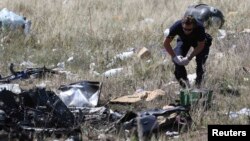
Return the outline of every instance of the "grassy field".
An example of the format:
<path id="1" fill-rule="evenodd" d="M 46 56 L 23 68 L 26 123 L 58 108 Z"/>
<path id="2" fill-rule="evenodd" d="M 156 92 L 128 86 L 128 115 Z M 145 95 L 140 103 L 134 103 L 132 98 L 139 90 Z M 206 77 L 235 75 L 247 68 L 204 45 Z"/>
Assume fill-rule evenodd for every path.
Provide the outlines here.
<path id="1" fill-rule="evenodd" d="M 217 33 L 212 34 L 214 38 L 207 64 L 206 82 L 203 87 L 214 90 L 213 107 L 208 111 L 204 112 L 198 108 L 191 113 L 196 124 L 191 131 L 180 136 L 180 138 L 174 140 L 206 140 L 206 128 L 208 124 L 249 124 L 249 119 L 245 118 L 239 118 L 232 120 L 226 116 L 220 114 L 232 111 L 236 111 L 246 107 L 250 108 L 250 99 L 249 95 L 250 87 L 250 67 L 249 63 L 250 43 L 249 39 L 250 33 L 241 33 L 245 29 L 250 29 L 250 15 L 249 11 L 250 7 L 250 0 L 241 1 L 237 0 L 224 0 L 222 1 L 214 0 L 134 0 L 45 0 L 40 1 L 36 0 L 0 0 L 0 9 L 6 8 L 19 14 L 25 16 L 32 21 L 31 36 L 25 37 L 19 34 L 11 34 L 8 39 L 3 39 L 4 35 L 0 34 L 2 39 L 0 45 L 0 75 L 9 75 L 8 67 L 10 63 L 14 63 L 17 69 L 24 69 L 18 65 L 25 61 L 29 61 L 35 64 L 35 67 L 45 66 L 50 67 L 56 66 L 60 62 L 65 62 L 65 70 L 69 71 L 78 76 L 71 79 L 61 78 L 46 78 L 48 88 L 54 89 L 60 85 L 81 80 L 91 80 L 104 82 L 100 99 L 102 103 L 106 103 L 112 98 L 133 93 L 140 88 L 146 90 L 162 89 L 166 92 L 166 96 L 162 100 L 151 103 L 144 103 L 138 106 L 127 108 L 138 110 L 142 108 L 159 108 L 172 102 L 179 96 L 174 93 L 178 90 L 178 85 L 166 85 L 175 79 L 173 75 L 173 65 L 170 58 L 163 50 L 163 31 L 170 26 L 176 20 L 180 19 L 183 15 L 188 5 L 200 3 L 205 3 L 220 9 L 223 13 L 226 21 L 223 27 L 227 32 L 227 37 L 219 41 L 217 38 Z M 126 51 L 131 48 L 134 48 L 136 52 L 143 47 L 147 47 L 151 53 L 150 61 L 139 59 L 136 56 L 125 61 L 120 60 L 110 67 L 107 66 L 116 54 Z M 124 72 L 115 77 L 108 78 L 94 75 L 93 74 L 89 65 L 95 63 L 95 71 L 102 73 L 109 69 L 122 67 Z M 195 62 L 192 62 L 188 67 L 188 74 L 195 73 Z M 239 92 L 238 96 L 233 95 L 233 92 L 222 92 L 221 90 L 229 88 Z M 34 85 L 46 80 L 39 80 L 39 81 L 22 85 Z M 73 61 L 67 62 L 68 57 L 73 57 Z M 248 68 L 248 72 L 244 71 L 243 67 Z M 162 136 L 161 140 L 166 140 L 165 136 Z"/>

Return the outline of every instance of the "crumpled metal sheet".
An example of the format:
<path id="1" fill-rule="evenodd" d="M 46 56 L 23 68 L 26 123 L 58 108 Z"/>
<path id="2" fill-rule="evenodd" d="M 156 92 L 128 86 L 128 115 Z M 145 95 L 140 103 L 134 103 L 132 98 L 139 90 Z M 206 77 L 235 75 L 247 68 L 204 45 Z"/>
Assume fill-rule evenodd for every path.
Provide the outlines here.
<path id="1" fill-rule="evenodd" d="M 102 83 L 100 82 L 82 81 L 80 82 L 73 83 L 65 86 L 60 86 L 59 90 L 61 91 L 59 94 L 59 96 L 66 106 L 71 107 L 93 107 L 97 106 L 99 101 L 99 97 L 101 92 Z"/>
<path id="2" fill-rule="evenodd" d="M 11 11 L 10 11 L 6 8 L 5 8 L 0 11 L 0 23 L 1 23 L 0 27 L 5 30 L 7 29 L 14 30 L 19 28 L 23 28 L 24 29 L 24 33 L 27 35 L 30 31 L 31 23 L 31 21 L 26 19 L 25 17 L 18 15 L 15 13 Z"/>
<path id="3" fill-rule="evenodd" d="M 28 91 L 21 93 L 22 99 L 23 99 L 22 102 L 23 106 L 28 107 L 29 107 L 32 109 L 39 109 L 41 116 L 45 116 L 48 115 L 48 117 L 52 116 L 51 122 L 51 126 L 53 126 L 53 124 L 57 124 L 61 126 L 65 126 L 67 127 L 72 126 L 75 120 L 73 114 L 62 101 L 54 92 L 50 91 L 48 91 L 44 88 L 35 88 L 37 89 L 32 89 Z M 47 121 L 44 122 L 48 122 L 48 119 Z"/>

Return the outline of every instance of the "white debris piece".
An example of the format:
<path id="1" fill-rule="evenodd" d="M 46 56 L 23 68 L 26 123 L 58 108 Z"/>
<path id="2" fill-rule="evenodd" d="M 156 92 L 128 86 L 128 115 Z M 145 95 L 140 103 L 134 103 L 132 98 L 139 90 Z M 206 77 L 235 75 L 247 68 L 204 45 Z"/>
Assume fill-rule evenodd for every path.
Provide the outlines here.
<path id="1" fill-rule="evenodd" d="M 94 75 L 95 76 L 100 76 L 101 74 L 99 72 L 95 71 L 95 65 L 96 67 L 95 63 L 91 63 L 89 66 L 90 70 L 89 69 L 90 74 Z"/>
<path id="2" fill-rule="evenodd" d="M 241 115 L 250 116 L 250 109 L 246 108 L 245 108 L 241 109 L 241 110 L 237 112 L 234 112 L 230 111 L 229 114 L 229 118 L 233 119 L 239 117 Z"/>
<path id="3" fill-rule="evenodd" d="M 146 61 L 146 63 L 151 63 L 153 61 L 149 59 L 149 60 Z"/>
<path id="4" fill-rule="evenodd" d="M 20 94 L 21 92 L 21 88 L 20 90 L 19 84 L 1 84 L 0 87 L 0 91 L 3 91 L 4 89 L 12 92 L 16 94 Z"/>
<path id="5" fill-rule="evenodd" d="M 129 52 L 124 52 L 116 55 L 115 58 L 120 58 L 118 59 L 124 60 L 130 58 L 134 55 L 134 51 L 127 51 Z"/>
<path id="6" fill-rule="evenodd" d="M 30 32 L 31 25 L 31 21 L 30 20 L 26 20 L 24 27 L 24 31 L 25 35 L 28 35 Z"/>
<path id="7" fill-rule="evenodd" d="M 194 84 L 195 80 L 197 76 L 196 73 L 192 73 L 194 74 L 188 74 L 187 76 L 190 83 L 190 84 Z"/>
<path id="8" fill-rule="evenodd" d="M 46 82 L 41 82 L 40 84 L 36 84 L 36 87 L 41 88 L 46 88 L 47 84 L 46 86 Z"/>
<path id="9" fill-rule="evenodd" d="M 215 55 L 215 59 L 218 60 L 224 57 L 224 54 L 221 52 L 217 52 Z"/>
<path id="10" fill-rule="evenodd" d="M 106 77 L 111 77 L 119 75 L 123 70 L 123 68 L 114 68 L 116 69 L 111 69 L 103 73 L 102 75 Z"/>
<path id="11" fill-rule="evenodd" d="M 95 76 L 111 77 L 113 77 L 117 76 L 122 73 L 124 69 L 122 68 L 116 68 L 108 70 L 103 73 L 98 73 L 100 72 L 95 71 L 95 63 L 91 63 L 89 67 L 91 69 L 89 70 L 90 74 L 91 74 Z"/>
<path id="12" fill-rule="evenodd" d="M 174 84 L 178 84 L 178 82 L 176 81 L 172 81 L 168 82 L 165 86 L 168 86 Z"/>
<path id="13" fill-rule="evenodd" d="M 150 24 L 154 23 L 154 19 L 150 18 L 145 18 L 145 19 L 141 21 L 141 23 L 146 24 Z"/>
<path id="14" fill-rule="evenodd" d="M 65 62 L 59 62 L 57 65 L 57 67 L 64 69 L 65 67 Z"/>
<path id="15" fill-rule="evenodd" d="M 174 137 L 172 136 L 178 136 L 179 134 L 179 132 L 174 131 L 170 132 L 172 131 L 167 131 L 165 134 L 168 136 Z"/>
<path id="16" fill-rule="evenodd" d="M 142 89 L 144 88 L 139 88 L 137 89 L 136 89 L 135 93 L 140 93 L 146 90 Z"/>
<path id="17" fill-rule="evenodd" d="M 218 35 L 217 39 L 219 39 L 220 40 L 225 38 L 226 36 L 227 35 L 225 30 L 219 29 L 218 31 Z"/>
<path id="18" fill-rule="evenodd" d="M 245 29 L 241 32 L 246 33 L 250 33 L 250 29 Z"/>
<path id="19" fill-rule="evenodd" d="M 243 80 L 244 81 L 249 81 L 249 78 L 244 77 Z"/>
<path id="20" fill-rule="evenodd" d="M 165 58 L 162 62 L 162 64 L 166 65 L 167 63 L 168 65 L 168 60 Z"/>
<path id="21" fill-rule="evenodd" d="M 67 61 L 68 62 L 69 62 L 73 61 L 74 57 L 72 56 L 68 58 Z"/>
<path id="22" fill-rule="evenodd" d="M 71 73 L 73 72 L 67 71 L 66 71 L 62 68 L 54 68 L 53 70 L 58 72 L 60 74 L 65 76 L 67 80 L 68 79 L 71 80 L 75 80 L 79 78 L 80 77 L 76 74 Z"/>
<path id="23" fill-rule="evenodd" d="M 111 61 L 107 66 L 108 67 L 109 67 L 113 66 L 116 62 L 116 61 L 120 59 L 121 60 L 123 61 L 127 59 L 132 58 L 135 52 L 134 53 L 134 48 L 133 50 L 120 53 L 114 56 L 114 57 Z"/>
<path id="24" fill-rule="evenodd" d="M 35 66 L 35 64 L 30 61 L 23 61 L 20 65 L 20 66 L 24 66 L 25 67 L 30 68 Z"/>
<path id="25" fill-rule="evenodd" d="M 6 8 L 5 8 L 0 11 L 0 21 L 2 25 L 1 26 L 2 29 L 5 30 L 14 30 L 19 28 L 23 28 L 24 29 L 24 33 L 27 35 L 30 31 L 31 23 L 31 21 L 27 20 L 25 17 L 21 16 L 18 15 L 11 11 L 10 11 Z"/>

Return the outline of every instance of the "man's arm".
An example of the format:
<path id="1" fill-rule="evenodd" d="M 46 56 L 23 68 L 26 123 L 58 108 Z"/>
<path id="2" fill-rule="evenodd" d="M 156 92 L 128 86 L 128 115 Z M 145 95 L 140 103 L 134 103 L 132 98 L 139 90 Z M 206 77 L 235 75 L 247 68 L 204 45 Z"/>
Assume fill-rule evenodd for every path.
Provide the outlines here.
<path id="1" fill-rule="evenodd" d="M 166 37 L 164 42 L 164 46 L 166 50 L 171 56 L 173 59 L 176 55 L 175 52 L 174 52 L 170 43 L 171 43 L 173 39 L 168 37 Z"/>
<path id="2" fill-rule="evenodd" d="M 192 60 L 193 57 L 197 55 L 203 50 L 205 45 L 205 41 L 201 41 L 197 43 L 199 44 L 197 46 L 193 51 L 188 58 L 188 60 Z"/>

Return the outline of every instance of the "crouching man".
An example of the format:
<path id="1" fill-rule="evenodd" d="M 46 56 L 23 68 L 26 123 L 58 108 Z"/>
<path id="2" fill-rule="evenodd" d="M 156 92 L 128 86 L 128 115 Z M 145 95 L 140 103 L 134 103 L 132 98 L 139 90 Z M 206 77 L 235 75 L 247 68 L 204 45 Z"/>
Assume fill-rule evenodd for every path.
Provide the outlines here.
<path id="1" fill-rule="evenodd" d="M 181 87 L 185 88 L 189 87 L 189 84 L 187 76 L 187 71 L 185 67 L 187 65 L 188 65 L 191 60 L 195 57 L 196 65 L 196 72 L 197 76 L 196 81 L 195 83 L 197 87 L 200 87 L 203 78 L 204 72 L 204 68 L 209 52 L 209 47 L 211 46 L 212 42 L 212 38 L 209 34 L 205 33 L 205 29 L 202 23 L 196 20 L 193 16 L 189 15 L 185 15 L 183 19 L 177 21 L 170 27 L 168 36 L 165 38 L 164 42 L 164 46 L 167 52 L 171 55 L 175 68 L 174 74 L 176 78 L 179 82 Z M 171 43 L 174 38 L 177 34 L 178 35 L 176 47 L 172 49 Z M 194 48 L 190 55 L 186 55 L 192 46 Z"/>

